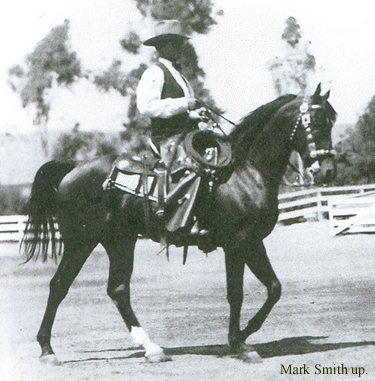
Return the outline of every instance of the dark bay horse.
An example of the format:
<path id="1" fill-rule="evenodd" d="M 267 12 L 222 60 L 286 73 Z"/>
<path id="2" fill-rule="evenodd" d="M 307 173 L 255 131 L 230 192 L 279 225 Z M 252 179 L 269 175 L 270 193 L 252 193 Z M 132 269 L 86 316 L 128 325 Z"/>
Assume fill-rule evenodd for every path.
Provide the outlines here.
<path id="1" fill-rule="evenodd" d="M 299 152 L 306 166 L 320 167 L 320 178 L 332 175 L 332 151 L 331 130 L 337 114 L 327 100 L 329 93 L 321 95 L 319 85 L 314 95 L 307 97 L 290 95 L 283 96 L 250 113 L 230 134 L 234 155 L 233 171 L 228 180 L 217 188 L 214 194 L 214 206 L 211 217 L 218 241 L 218 246 L 224 249 L 225 254 L 227 281 L 227 297 L 230 307 L 230 316 L 228 340 L 233 353 L 246 353 L 245 339 L 260 328 L 281 294 L 281 285 L 274 272 L 267 256 L 263 239 L 271 233 L 278 219 L 278 188 L 286 168 L 292 150 Z M 50 283 L 50 291 L 46 310 L 37 338 L 42 350 L 41 361 L 58 364 L 50 343 L 52 327 L 58 307 L 92 251 L 100 242 L 106 250 L 110 263 L 107 293 L 116 305 L 136 344 L 144 346 L 148 361 L 164 361 L 166 357 L 162 349 L 152 342 L 141 326 L 131 306 L 130 295 L 130 280 L 133 268 L 134 250 L 138 235 L 144 233 L 143 200 L 118 190 L 104 191 L 102 186 L 112 166 L 114 157 L 104 157 L 84 164 L 67 163 L 52 161 L 43 165 L 36 174 L 29 203 L 29 221 L 23 242 L 28 260 L 40 256 L 45 260 L 50 253 L 55 258 L 62 253 L 62 257 L 56 272 Z M 242 331 L 240 328 L 240 315 L 243 298 L 243 280 L 245 264 L 267 288 L 268 295 L 264 304 Z M 54 218 L 56 217 L 63 243 L 63 250 L 56 239 Z"/>

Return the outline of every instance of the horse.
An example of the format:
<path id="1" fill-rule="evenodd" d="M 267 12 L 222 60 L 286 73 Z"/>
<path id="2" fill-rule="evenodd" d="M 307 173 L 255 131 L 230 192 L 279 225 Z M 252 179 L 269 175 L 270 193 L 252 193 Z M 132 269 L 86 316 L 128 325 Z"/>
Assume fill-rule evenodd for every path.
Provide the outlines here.
<path id="1" fill-rule="evenodd" d="M 320 84 L 312 96 L 284 95 L 250 113 L 237 125 L 229 135 L 233 150 L 232 170 L 227 180 L 216 187 L 210 212 L 210 219 L 217 238 L 217 246 L 222 248 L 225 254 L 227 297 L 230 306 L 228 341 L 231 352 L 252 359 L 257 355 L 244 341 L 253 333 L 258 331 L 281 295 L 281 285 L 269 261 L 263 241 L 273 230 L 278 218 L 278 188 L 282 180 L 292 150 L 299 152 L 306 167 L 320 167 L 320 178 L 332 178 L 334 169 L 334 153 L 332 149 L 331 130 L 336 118 L 336 112 L 328 101 L 329 91 L 322 96 Z M 157 362 L 169 360 L 161 347 L 152 341 L 138 320 L 131 306 L 130 293 L 130 283 L 133 267 L 135 245 L 139 236 L 145 233 L 143 200 L 119 190 L 104 191 L 102 186 L 110 172 L 115 156 L 106 156 L 83 163 L 51 161 L 41 166 L 35 176 L 29 202 L 29 217 L 22 244 L 27 261 L 41 257 L 44 262 L 49 257 L 60 258 L 56 273 L 51 280 L 48 300 L 45 312 L 37 337 L 41 350 L 40 361 L 55 364 L 59 363 L 51 345 L 51 333 L 57 310 L 88 257 L 99 243 L 103 246 L 109 258 L 110 265 L 107 292 L 119 311 L 135 343 L 144 348 L 146 361 Z M 240 327 L 241 310 L 243 299 L 243 280 L 246 265 L 267 289 L 267 297 L 263 305 L 242 331 Z M 57 239 L 57 221 L 61 240 Z"/>

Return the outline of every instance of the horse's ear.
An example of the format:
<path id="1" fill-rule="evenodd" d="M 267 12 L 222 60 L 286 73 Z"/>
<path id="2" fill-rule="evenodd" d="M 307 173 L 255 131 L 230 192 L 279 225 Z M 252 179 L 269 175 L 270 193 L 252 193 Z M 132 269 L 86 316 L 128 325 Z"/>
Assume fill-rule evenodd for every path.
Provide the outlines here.
<path id="1" fill-rule="evenodd" d="M 318 99 L 319 95 L 320 97 L 321 89 L 321 83 L 319 83 L 312 98 L 315 100 L 316 99 Z"/>
<path id="2" fill-rule="evenodd" d="M 330 90 L 328 90 L 322 97 L 323 101 L 325 101 L 329 98 L 330 92 Z"/>

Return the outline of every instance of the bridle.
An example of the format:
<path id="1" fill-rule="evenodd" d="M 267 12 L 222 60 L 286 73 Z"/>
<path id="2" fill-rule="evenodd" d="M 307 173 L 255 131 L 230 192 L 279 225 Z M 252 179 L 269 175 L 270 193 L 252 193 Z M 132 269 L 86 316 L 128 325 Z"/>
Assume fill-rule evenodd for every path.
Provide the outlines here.
<path id="1" fill-rule="evenodd" d="M 292 143 L 294 139 L 295 134 L 300 124 L 301 123 L 304 128 L 306 135 L 308 149 L 309 153 L 309 157 L 312 159 L 317 159 L 324 156 L 331 155 L 335 156 L 335 150 L 331 149 L 323 149 L 317 150 L 313 135 L 310 126 L 311 120 L 311 116 L 309 112 L 309 106 L 307 97 L 300 106 L 300 113 L 297 119 L 294 127 L 290 136 L 290 142 Z M 311 108 L 319 108 L 322 106 L 316 105 L 312 105 Z"/>

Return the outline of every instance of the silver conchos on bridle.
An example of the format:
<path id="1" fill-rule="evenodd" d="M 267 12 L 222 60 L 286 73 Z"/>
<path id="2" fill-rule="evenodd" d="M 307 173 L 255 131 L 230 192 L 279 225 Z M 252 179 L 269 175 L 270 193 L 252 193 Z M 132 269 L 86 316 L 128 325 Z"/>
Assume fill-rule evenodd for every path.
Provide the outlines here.
<path id="1" fill-rule="evenodd" d="M 302 123 L 306 133 L 307 144 L 310 158 L 312 159 L 316 159 L 319 157 L 327 155 L 335 155 L 335 150 L 331 149 L 324 149 L 316 150 L 316 144 L 313 137 L 312 131 L 310 127 L 311 120 L 311 116 L 308 111 L 309 111 L 309 106 L 308 101 L 306 98 L 300 106 L 300 114 L 297 119 L 294 127 L 290 137 L 290 141 L 292 142 L 294 138 L 295 134 L 300 123 Z M 319 171 L 320 167 L 318 160 L 312 164 L 312 166 L 306 170 L 314 172 Z M 322 106 L 316 105 L 312 105 L 311 108 L 318 108 Z"/>

